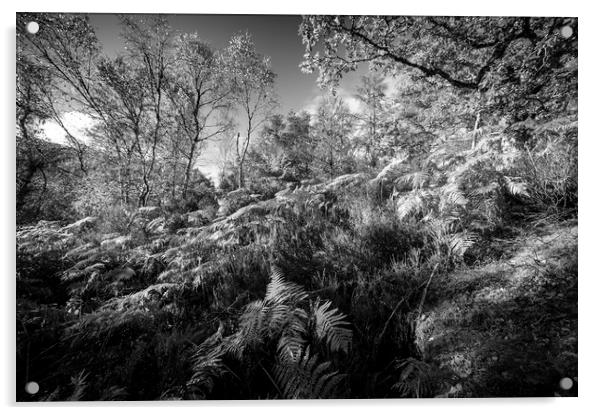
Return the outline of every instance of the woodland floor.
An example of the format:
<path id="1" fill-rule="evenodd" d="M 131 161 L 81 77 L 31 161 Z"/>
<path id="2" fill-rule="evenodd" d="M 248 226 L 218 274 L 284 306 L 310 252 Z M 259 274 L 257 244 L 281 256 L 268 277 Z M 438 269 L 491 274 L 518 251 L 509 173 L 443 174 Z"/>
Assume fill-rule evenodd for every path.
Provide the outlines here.
<path id="1" fill-rule="evenodd" d="M 128 386 L 128 391 L 140 389 L 147 394 L 129 395 L 127 399 L 139 399 L 157 396 L 158 383 L 149 375 L 154 372 L 163 373 L 165 384 L 181 384 L 189 378 L 190 346 L 200 344 L 217 329 L 206 321 L 191 328 L 193 335 L 157 326 L 153 319 L 171 305 L 176 294 L 199 315 L 190 303 L 198 303 L 202 313 L 216 297 L 224 297 L 215 309 L 229 315 L 233 304 L 262 295 L 268 270 L 261 268 L 266 248 L 257 249 L 258 244 L 248 244 L 236 251 L 227 250 L 241 242 L 238 233 L 285 205 L 282 198 L 251 203 L 222 218 L 168 235 L 162 230 L 151 243 L 134 248 L 131 235 L 118 236 L 103 242 L 89 242 L 84 235 L 97 235 L 97 230 L 86 231 L 87 218 L 67 226 L 49 223 L 21 231 L 24 239 L 20 281 L 23 299 L 18 308 L 35 338 L 34 350 L 39 357 L 29 359 L 29 348 L 21 347 L 19 376 L 25 380 L 28 367 L 37 368 L 31 375 L 35 380 L 54 376 L 55 366 L 65 356 L 70 371 L 105 376 L 99 381 Z M 521 216 L 515 223 L 510 220 L 492 236 L 485 236 L 466 253 L 463 263 L 450 272 L 432 273 L 433 279 L 409 283 L 396 274 L 374 281 L 372 288 L 356 298 L 344 291 L 353 284 L 342 284 L 331 290 L 327 282 L 321 283 L 326 299 L 341 299 L 341 309 L 356 319 L 358 350 L 389 350 L 363 327 L 374 327 L 373 318 L 382 337 L 389 322 L 382 314 L 363 312 L 363 303 L 369 311 L 374 298 L 394 304 L 402 297 L 412 298 L 412 311 L 420 293 L 427 292 L 417 314 L 407 309 L 402 320 L 406 326 L 390 331 L 394 345 L 404 345 L 381 355 L 401 363 L 400 394 L 393 394 L 391 387 L 365 391 L 366 385 L 377 385 L 381 369 L 376 370 L 374 379 L 366 380 L 366 372 L 356 368 L 350 390 L 357 390 L 369 397 L 516 397 L 577 396 L 578 232 L 576 219 L 554 222 L 550 216 L 536 223 Z M 97 296 L 106 292 L 110 300 L 124 305 L 117 309 L 91 310 L 80 320 L 65 318 L 64 307 L 44 303 L 45 298 L 61 303 L 68 300 L 62 281 L 51 287 L 44 275 L 49 273 L 55 276 L 68 275 L 71 283 L 79 277 L 86 286 L 100 280 Z M 79 347 L 63 340 L 63 320 L 89 322 L 79 330 L 83 338 Z M 202 270 L 207 281 L 219 281 L 207 290 L 191 290 L 185 280 L 195 278 Z M 328 261 L 336 259 L 336 252 L 346 252 L 343 248 L 357 245 L 357 239 L 345 244 L 329 238 Z M 317 255 L 302 252 L 285 263 L 301 264 Z M 361 251 L 350 250 L 340 263 L 361 261 Z M 164 337 L 176 346 L 162 349 L 155 345 Z M 119 330 L 104 330 L 107 314 Z M 139 375 L 150 383 L 142 388 L 131 380 Z M 128 375 L 117 381 L 113 378 L 123 364 Z M 86 274 L 89 269 L 103 269 L 102 279 Z M 45 309 L 59 316 L 48 328 L 42 323 L 52 317 Z M 281 219 L 298 235 L 305 236 L 294 223 Z M 66 272 L 63 259 L 70 256 L 75 265 Z M 563 391 L 560 380 L 570 378 L 573 386 Z M 379 240 L 372 252 L 381 252 L 388 245 Z M 144 317 L 137 326 L 127 320 L 131 315 Z M 139 358 L 132 358 L 131 345 L 138 345 Z M 30 260 L 31 251 L 45 254 L 35 261 Z M 106 356 L 112 356 L 112 371 L 106 370 Z M 323 222 L 317 222 L 316 226 L 303 232 L 314 234 Z M 61 379 L 56 378 L 46 392 L 50 394 Z M 166 263 L 158 269 L 153 265 L 158 257 Z M 107 346 L 104 333 L 111 333 L 112 345 Z M 63 246 L 59 255 L 47 246 Z M 124 286 L 119 296 L 108 291 L 119 287 Z M 21 333 L 22 343 L 30 339 L 26 330 Z M 105 355 L 88 351 L 90 347 L 98 347 Z M 218 255 L 224 252 L 239 252 L 239 256 Z M 386 243 L 403 234 L 394 233 Z M 300 239 L 298 246 L 307 246 L 307 241 Z M 150 311 L 152 323 L 145 325 Z M 376 235 L 388 235 L 378 228 Z M 351 308 L 345 301 L 355 301 Z"/>
<path id="2" fill-rule="evenodd" d="M 495 239 L 488 248 L 498 259 L 485 265 L 475 264 L 433 281 L 425 307 L 425 311 L 417 325 L 416 341 L 425 361 L 447 372 L 454 384 L 445 396 L 463 397 L 512 396 L 577 396 L 577 221 L 549 225 L 520 231 L 510 239 Z M 567 376 L 575 384 L 568 390 L 562 390 L 558 382 Z"/>

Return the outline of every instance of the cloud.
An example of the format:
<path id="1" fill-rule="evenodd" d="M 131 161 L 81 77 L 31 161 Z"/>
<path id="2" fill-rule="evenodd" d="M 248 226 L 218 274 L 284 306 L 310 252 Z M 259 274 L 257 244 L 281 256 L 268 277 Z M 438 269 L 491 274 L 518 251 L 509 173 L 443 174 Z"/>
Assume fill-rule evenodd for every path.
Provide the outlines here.
<path id="1" fill-rule="evenodd" d="M 388 76 L 384 77 L 384 81 L 383 81 L 386 87 L 385 92 L 386 97 L 391 97 L 397 88 L 399 81 L 399 80 L 392 76 L 388 75 Z"/>
<path id="2" fill-rule="evenodd" d="M 305 101 L 301 107 L 301 111 L 305 111 L 314 116 L 317 112 L 317 109 L 325 93 L 328 93 L 314 86 L 312 91 L 313 97 Z"/>
<path id="3" fill-rule="evenodd" d="M 64 125 L 74 137 L 85 143 L 89 138 L 87 130 L 93 126 L 96 122 L 91 117 L 83 113 L 76 111 L 72 111 L 61 114 L 61 120 Z M 47 120 L 42 127 L 45 136 L 50 141 L 62 144 L 67 144 L 66 134 L 63 128 L 54 120 Z"/>
<path id="4" fill-rule="evenodd" d="M 220 167 L 220 163 L 222 163 L 220 150 L 217 142 L 210 141 L 207 145 L 200 149 L 200 153 L 195 165 L 196 168 L 209 178 L 217 185 L 219 180 Z"/>
<path id="5" fill-rule="evenodd" d="M 356 113 L 361 112 L 361 101 L 354 96 L 354 95 L 344 88 L 338 87 L 336 95 L 342 99 L 344 103 L 348 106 L 351 112 Z M 324 99 L 329 96 L 329 92 L 318 91 L 316 94 L 311 100 L 307 101 L 301 109 L 311 114 L 315 115 L 319 106 Z"/>
<path id="6" fill-rule="evenodd" d="M 343 101 L 349 108 L 351 112 L 355 113 L 359 113 L 361 110 L 362 104 L 360 100 L 353 95 L 344 90 L 339 94 L 339 95 Z"/>
<path id="7" fill-rule="evenodd" d="M 199 156 L 196 161 L 195 168 L 213 181 L 214 185 L 218 186 L 220 173 L 224 165 L 229 161 L 233 161 L 235 153 L 235 149 L 236 143 L 233 135 L 220 135 L 215 139 L 209 140 L 200 150 Z"/>

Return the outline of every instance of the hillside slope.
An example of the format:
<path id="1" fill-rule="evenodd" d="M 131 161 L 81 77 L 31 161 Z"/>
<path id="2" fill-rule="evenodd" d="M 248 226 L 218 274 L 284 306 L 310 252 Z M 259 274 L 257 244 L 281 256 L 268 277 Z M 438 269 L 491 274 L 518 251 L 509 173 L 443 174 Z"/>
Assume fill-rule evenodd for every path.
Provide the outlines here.
<path id="1" fill-rule="evenodd" d="M 517 239 L 496 241 L 497 247 L 502 255 L 500 259 L 482 266 L 460 269 L 433 282 L 428 304 L 417 326 L 417 344 L 425 360 L 438 367 L 449 370 L 456 383 L 451 391 L 453 396 L 549 396 L 560 395 L 577 396 L 576 385 L 566 391 L 559 389 L 559 381 L 566 377 L 577 380 L 577 225 L 575 221 L 559 225 L 548 225 L 538 229 L 525 230 Z"/>
<path id="2" fill-rule="evenodd" d="M 577 379 L 577 219 L 540 225 L 524 220 L 506 223 L 497 234 L 483 233 L 475 243 L 468 239 L 457 255 L 451 250 L 457 234 L 433 235 L 427 223 L 398 218 L 391 198 L 372 206 L 370 196 L 387 190 L 384 172 L 375 180 L 364 174 L 348 174 L 324 183 L 283 190 L 273 199 L 234 201 L 224 215 L 207 221 L 199 211 L 187 214 L 179 229 L 170 225 L 174 219 L 157 207 L 142 208 L 132 214 L 127 231 L 103 234 L 100 221 L 89 216 L 69 225 L 44 221 L 17 231 L 19 328 L 18 340 L 33 351 L 18 356 L 19 375 L 47 380 L 43 395 L 48 399 L 66 399 L 69 395 L 69 379 L 79 376 L 88 382 L 87 397 L 96 399 L 231 398 L 233 384 L 241 386 L 239 399 L 251 396 L 283 396 L 265 375 L 279 355 L 271 348 L 279 338 L 255 342 L 250 349 L 262 356 L 263 362 L 242 354 L 227 358 L 238 367 L 239 378 L 212 372 L 205 391 L 192 390 L 199 373 L 193 364 L 204 342 L 225 327 L 225 335 L 236 335 L 245 324 L 251 306 L 263 298 L 275 266 L 282 270 L 283 280 L 297 284 L 308 304 L 295 304 L 293 310 L 312 313 L 310 305 L 325 301 L 342 311 L 341 321 L 354 327 L 352 353 L 329 352 L 317 347 L 316 357 L 333 363 L 342 374 L 338 397 L 459 397 L 576 395 L 577 387 L 561 391 L 558 386 L 562 378 Z M 135 381 L 153 374 L 161 379 L 160 386 Z M 208 361 L 219 348 L 218 342 L 209 348 Z M 127 368 L 106 372 L 107 358 L 115 368 Z"/>

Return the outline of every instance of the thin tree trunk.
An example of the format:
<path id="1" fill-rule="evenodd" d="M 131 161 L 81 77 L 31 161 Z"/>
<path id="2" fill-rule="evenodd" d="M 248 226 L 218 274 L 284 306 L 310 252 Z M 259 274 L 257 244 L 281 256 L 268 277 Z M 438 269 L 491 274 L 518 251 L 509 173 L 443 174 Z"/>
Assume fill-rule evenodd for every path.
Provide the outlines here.
<path id="1" fill-rule="evenodd" d="M 40 213 L 42 205 L 42 201 L 47 190 L 48 180 L 43 168 L 38 169 L 42 175 L 43 179 L 43 186 L 37 201 L 36 206 L 37 204 L 36 215 L 34 216 L 38 217 Z"/>
<path id="2" fill-rule="evenodd" d="M 27 194 L 29 193 L 29 188 L 35 174 L 38 168 L 35 164 L 30 164 L 27 170 L 27 174 L 25 176 L 22 180 L 22 182 L 19 186 L 16 196 L 16 211 L 19 212 L 23 208 Z"/>
<path id="3" fill-rule="evenodd" d="M 248 123 L 247 136 L 245 140 L 244 146 L 241 156 L 240 154 L 239 167 L 239 188 L 245 187 L 244 164 L 249 145 L 251 136 L 251 119 L 249 119 Z"/>
<path id="4" fill-rule="evenodd" d="M 241 158 L 238 168 L 238 187 L 239 189 L 245 187 L 243 167 L 244 167 L 244 158 Z"/>
<path id="5" fill-rule="evenodd" d="M 187 196 L 192 168 L 193 161 L 196 148 L 198 142 L 196 138 L 191 145 L 190 151 L 188 157 L 186 169 L 185 174 L 185 179 L 182 194 L 182 198 L 185 200 Z"/>
<path id="6" fill-rule="evenodd" d="M 477 141 L 477 134 L 479 126 L 481 116 L 481 112 L 480 109 L 477 113 L 477 115 L 474 126 L 472 134 L 472 144 L 471 148 L 473 149 L 476 147 Z"/>

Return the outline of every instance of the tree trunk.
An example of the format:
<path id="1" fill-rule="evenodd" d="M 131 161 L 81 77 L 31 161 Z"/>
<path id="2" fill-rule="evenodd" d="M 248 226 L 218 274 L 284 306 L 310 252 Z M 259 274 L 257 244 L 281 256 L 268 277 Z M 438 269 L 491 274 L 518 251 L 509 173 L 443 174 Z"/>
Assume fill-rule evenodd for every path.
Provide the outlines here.
<path id="1" fill-rule="evenodd" d="M 245 187 L 245 180 L 243 168 L 244 168 L 244 158 L 243 156 L 240 160 L 238 167 L 238 187 L 239 189 Z"/>
<path id="2" fill-rule="evenodd" d="M 183 200 L 185 200 L 187 196 L 190 180 L 194 155 L 197 143 L 197 140 L 195 139 L 192 144 L 188 156 L 187 164 L 185 174 L 185 179 L 183 188 L 182 195 Z"/>
<path id="3" fill-rule="evenodd" d="M 239 174 L 239 188 L 243 188 L 245 187 L 244 164 L 249 145 L 251 136 L 251 120 L 249 119 L 247 132 L 247 136 L 245 139 L 243 150 L 239 157 L 238 176 Z M 237 138 L 237 144 L 238 142 L 238 136 Z"/>
<path id="4" fill-rule="evenodd" d="M 23 208 L 27 194 L 29 193 L 29 188 L 35 174 L 38 168 L 38 166 L 34 164 L 30 164 L 28 167 L 27 172 L 20 185 L 17 191 L 16 198 L 16 211 L 19 212 Z"/>
<path id="5" fill-rule="evenodd" d="M 471 147 L 473 150 L 476 146 L 477 142 L 477 133 L 479 126 L 481 116 L 481 112 L 480 109 L 477 113 L 477 115 L 474 126 L 472 134 L 472 145 Z"/>

